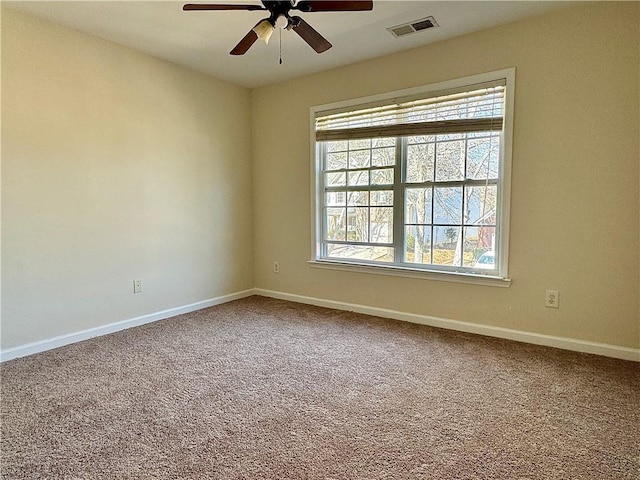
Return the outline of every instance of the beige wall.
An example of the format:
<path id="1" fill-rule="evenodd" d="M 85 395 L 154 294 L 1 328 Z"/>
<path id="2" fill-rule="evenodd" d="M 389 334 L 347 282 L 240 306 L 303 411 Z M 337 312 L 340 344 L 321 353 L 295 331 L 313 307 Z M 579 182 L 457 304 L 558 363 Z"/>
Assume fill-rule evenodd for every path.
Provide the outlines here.
<path id="1" fill-rule="evenodd" d="M 255 283 L 259 288 L 576 339 L 630 347 L 640 347 L 639 284 L 639 173 L 640 3 L 604 3 L 573 6 L 548 15 L 252 91 Z M 510 276 L 514 281 L 509 289 L 315 269 L 306 264 L 310 257 L 310 214 L 309 107 L 390 91 L 516 66 L 515 118 L 511 207 Z M 556 310 L 544 307 L 544 289 L 560 290 L 560 308 Z M 281 274 L 272 273 L 272 261 L 279 260 Z"/>
<path id="2" fill-rule="evenodd" d="M 2 8 L 2 349 L 181 306 L 253 287 L 250 139 L 250 91 L 201 75 L 114 44 Z M 132 280 L 143 279 L 143 294 L 133 295 Z"/>

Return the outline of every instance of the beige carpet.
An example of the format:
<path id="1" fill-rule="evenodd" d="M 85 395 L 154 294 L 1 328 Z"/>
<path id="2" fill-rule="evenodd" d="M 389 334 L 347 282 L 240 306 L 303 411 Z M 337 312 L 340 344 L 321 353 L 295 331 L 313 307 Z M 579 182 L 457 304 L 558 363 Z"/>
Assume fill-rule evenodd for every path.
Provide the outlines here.
<path id="1" fill-rule="evenodd" d="M 119 478 L 326 479 L 640 479 L 640 366 L 634 363 L 512 342 L 258 297 L 253 297 L 6 363 L 1 366 L 1 477 L 6 479 L 39 478 L 76 479 Z"/>

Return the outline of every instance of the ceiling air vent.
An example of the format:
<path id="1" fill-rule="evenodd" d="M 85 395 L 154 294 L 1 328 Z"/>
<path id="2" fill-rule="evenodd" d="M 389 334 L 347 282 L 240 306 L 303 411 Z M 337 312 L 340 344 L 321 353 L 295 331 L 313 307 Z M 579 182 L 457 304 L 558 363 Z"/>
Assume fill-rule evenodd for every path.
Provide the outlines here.
<path id="1" fill-rule="evenodd" d="M 390 33 L 396 37 L 400 37 L 431 28 L 437 27 L 438 25 L 433 16 L 429 17 L 396 26 L 387 28 Z"/>

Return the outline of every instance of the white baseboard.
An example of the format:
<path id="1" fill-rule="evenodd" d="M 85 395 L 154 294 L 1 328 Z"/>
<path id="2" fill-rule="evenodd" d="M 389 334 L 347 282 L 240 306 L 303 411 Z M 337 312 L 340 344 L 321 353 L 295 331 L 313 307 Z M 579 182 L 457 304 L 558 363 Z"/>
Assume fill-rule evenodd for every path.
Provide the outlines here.
<path id="1" fill-rule="evenodd" d="M 253 292 L 257 295 L 335 309 L 355 312 L 430 326 L 500 338 L 539 345 L 633 361 L 640 362 L 640 349 L 631 348 L 569 338 L 552 336 L 486 325 L 441 318 L 431 316 L 408 313 L 387 309 L 292 294 L 256 288 Z"/>
<path id="2" fill-rule="evenodd" d="M 81 341 L 198 310 L 254 295 L 258 295 L 301 303 L 393 319 L 431 326 L 534 344 L 640 362 L 640 349 L 546 335 L 467 322 L 409 313 L 393 310 L 299 295 L 257 288 L 243 291 L 149 314 L 85 330 L 19 346 L 0 351 L 0 363 Z"/>
<path id="3" fill-rule="evenodd" d="M 0 351 L 0 363 L 10 360 L 30 355 L 81 341 L 149 323 L 225 303 L 250 296 L 255 294 L 254 289 L 250 289 L 206 300 L 145 315 L 93 328 L 19 346 Z"/>

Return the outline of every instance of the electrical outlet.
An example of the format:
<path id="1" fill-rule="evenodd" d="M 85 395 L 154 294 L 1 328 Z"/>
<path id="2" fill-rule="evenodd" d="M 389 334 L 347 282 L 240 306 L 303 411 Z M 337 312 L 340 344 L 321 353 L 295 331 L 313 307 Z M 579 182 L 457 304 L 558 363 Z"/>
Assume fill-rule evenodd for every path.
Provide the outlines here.
<path id="1" fill-rule="evenodd" d="M 133 283 L 133 287 L 134 294 L 141 293 L 142 291 L 142 281 L 140 280 L 134 280 Z"/>
<path id="2" fill-rule="evenodd" d="M 273 272 L 276 273 L 280 273 L 280 268 L 279 263 L 278 261 L 274 261 L 273 266 Z"/>
<path id="3" fill-rule="evenodd" d="M 554 308 L 559 308 L 559 292 L 556 290 L 546 290 L 545 303 L 545 307 Z"/>

